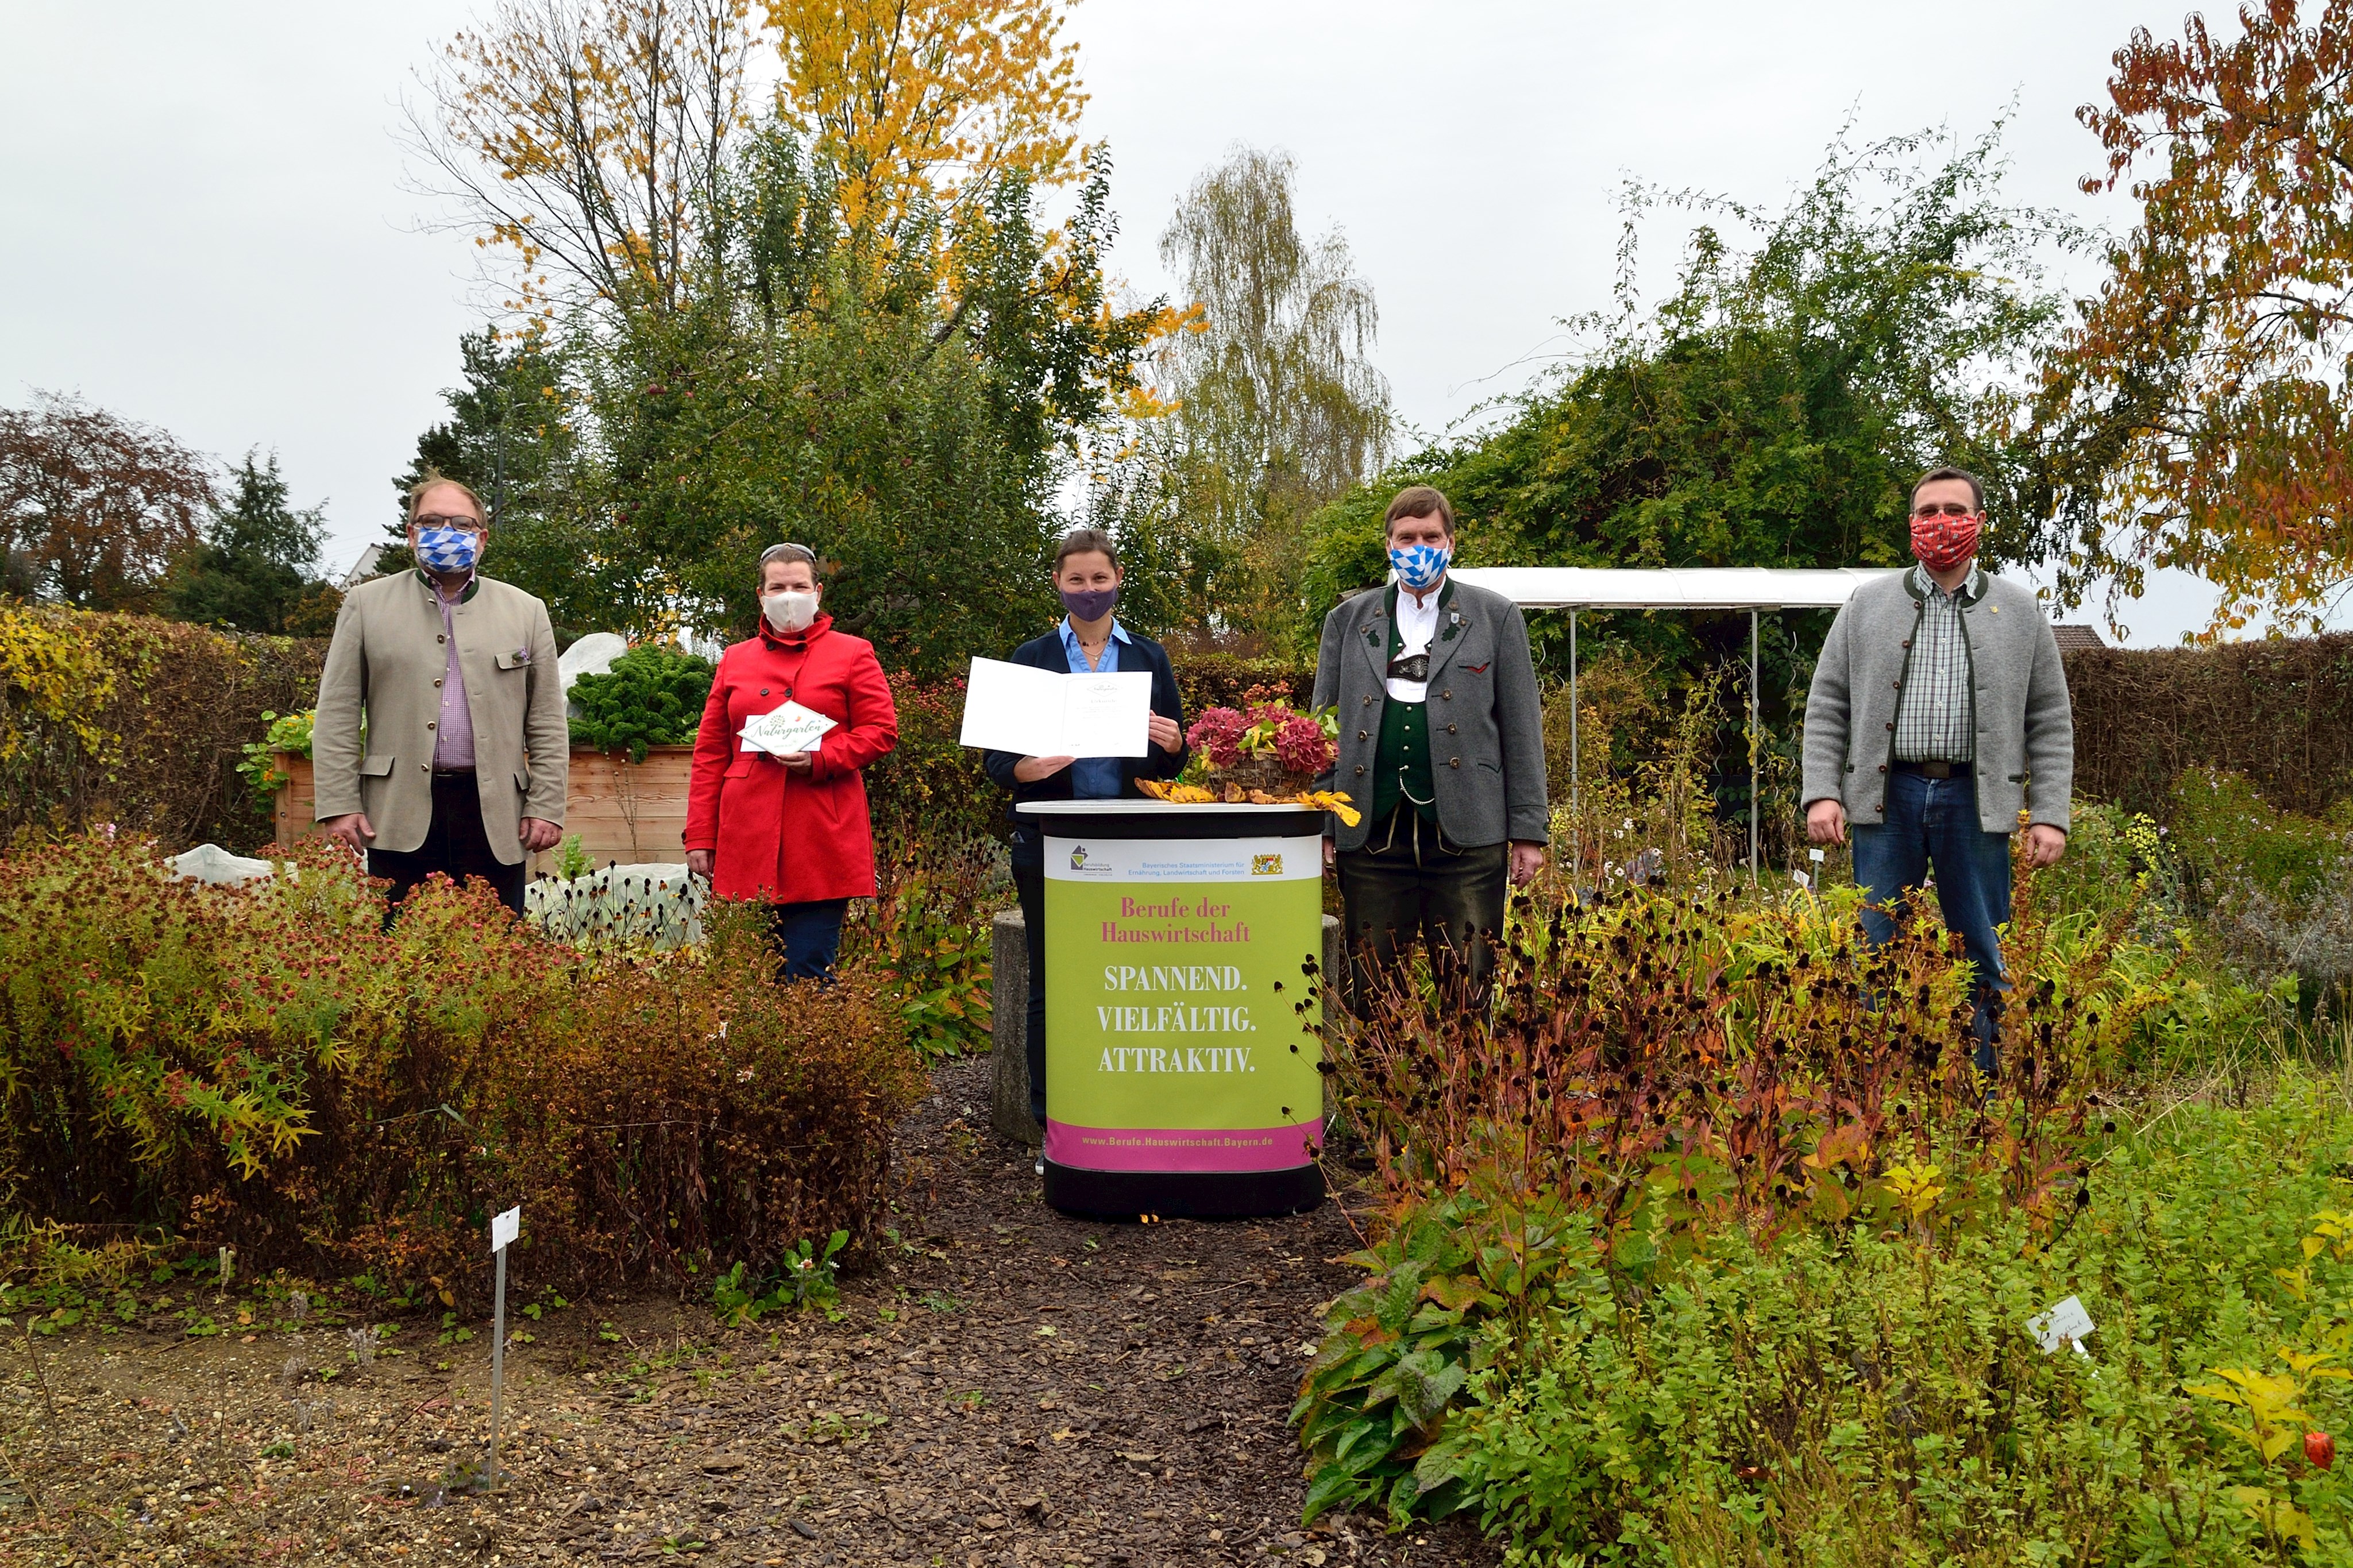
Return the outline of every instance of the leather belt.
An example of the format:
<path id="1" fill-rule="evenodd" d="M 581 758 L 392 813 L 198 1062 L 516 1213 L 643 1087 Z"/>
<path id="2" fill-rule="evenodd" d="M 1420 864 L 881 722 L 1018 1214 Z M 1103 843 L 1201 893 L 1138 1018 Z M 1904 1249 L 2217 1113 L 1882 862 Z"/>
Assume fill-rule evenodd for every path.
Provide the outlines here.
<path id="1" fill-rule="evenodd" d="M 478 770 L 470 767 L 463 768 L 448 768 L 437 766 L 432 770 L 434 778 L 474 778 Z"/>
<path id="2" fill-rule="evenodd" d="M 1893 771 L 1917 774 L 1933 779 L 1947 780 L 1958 776 L 1968 776 L 1972 765 L 1968 762 L 1957 763 L 1944 761 L 1896 761 L 1892 763 Z"/>

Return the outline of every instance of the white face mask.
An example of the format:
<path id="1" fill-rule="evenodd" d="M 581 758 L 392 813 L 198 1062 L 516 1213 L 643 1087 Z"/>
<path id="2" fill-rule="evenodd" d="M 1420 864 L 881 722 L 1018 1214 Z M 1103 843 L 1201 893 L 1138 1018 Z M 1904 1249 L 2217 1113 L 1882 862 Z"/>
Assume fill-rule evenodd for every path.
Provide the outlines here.
<path id="1" fill-rule="evenodd" d="M 785 591 L 763 595 L 760 601 L 764 614 L 773 628 L 787 633 L 804 630 L 812 624 L 817 615 L 819 596 L 816 592 Z"/>

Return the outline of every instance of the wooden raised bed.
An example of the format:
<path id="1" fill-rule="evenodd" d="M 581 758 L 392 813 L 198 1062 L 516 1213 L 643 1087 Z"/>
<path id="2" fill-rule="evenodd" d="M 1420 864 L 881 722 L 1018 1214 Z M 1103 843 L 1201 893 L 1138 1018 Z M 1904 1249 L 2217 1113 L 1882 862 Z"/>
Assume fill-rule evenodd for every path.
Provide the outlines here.
<path id="1" fill-rule="evenodd" d="M 691 746 L 650 747 L 643 763 L 631 764 L 627 755 L 575 747 L 570 753 L 565 833 L 577 836 L 591 864 L 682 861 Z M 279 771 L 289 776 L 274 795 L 276 841 L 282 847 L 315 834 L 313 769 L 310 758 L 281 752 L 275 758 Z M 532 857 L 532 872 L 554 871 L 561 848 Z"/>
<path id="2" fill-rule="evenodd" d="M 315 795 L 312 762 L 308 756 L 280 751 L 273 759 L 277 772 L 287 776 L 287 782 L 280 785 L 273 797 L 274 842 L 282 848 L 291 847 L 297 840 L 317 835 L 319 829 L 314 818 Z"/>
<path id="3" fill-rule="evenodd" d="M 578 835 L 588 860 L 599 868 L 612 862 L 682 862 L 692 746 L 649 747 L 644 763 L 631 764 L 626 752 L 608 753 L 575 747 L 571 752 L 567 791 L 565 833 Z M 553 853 L 537 858 L 533 868 L 553 869 L 556 856 Z"/>

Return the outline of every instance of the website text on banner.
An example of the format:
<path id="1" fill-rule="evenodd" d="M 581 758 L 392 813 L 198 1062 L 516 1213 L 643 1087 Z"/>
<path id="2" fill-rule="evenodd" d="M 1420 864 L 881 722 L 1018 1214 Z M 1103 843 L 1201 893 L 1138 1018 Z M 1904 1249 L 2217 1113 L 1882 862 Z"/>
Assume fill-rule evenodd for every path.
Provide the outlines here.
<path id="1" fill-rule="evenodd" d="M 1046 840 L 1046 925 L 1053 962 L 1048 971 L 1047 1160 L 1064 1166 L 1102 1171 L 1232 1173 L 1295 1169 L 1312 1161 L 1321 1137 L 1320 1008 L 1305 969 L 1321 941 L 1321 840 L 1314 837 L 1167 840 L 1095 840 L 1049 836 Z"/>

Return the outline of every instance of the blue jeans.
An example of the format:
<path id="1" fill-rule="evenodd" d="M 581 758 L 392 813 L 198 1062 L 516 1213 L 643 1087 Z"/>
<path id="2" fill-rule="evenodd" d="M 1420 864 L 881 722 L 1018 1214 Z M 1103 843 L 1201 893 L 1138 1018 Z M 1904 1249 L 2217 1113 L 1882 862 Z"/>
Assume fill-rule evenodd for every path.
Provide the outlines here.
<path id="1" fill-rule="evenodd" d="M 811 978 L 829 979 L 835 965 L 848 899 L 777 903 L 770 906 L 770 937 L 781 961 L 780 977 L 787 982 Z"/>
<path id="2" fill-rule="evenodd" d="M 1976 1066 L 1989 1080 L 1996 1075 L 1998 1025 L 2005 983 L 1997 928 L 2010 918 L 2010 859 L 2009 836 L 1982 830 L 1972 777 L 1940 780 L 1908 772 L 1890 771 L 1885 823 L 1852 826 L 1853 875 L 1869 900 L 1861 916 L 1866 941 L 1874 948 L 1890 941 L 1898 928 L 1888 908 L 1923 885 L 1933 867 L 1939 907 L 1947 928 L 1960 936 L 1976 975 L 1974 1027 Z"/>

